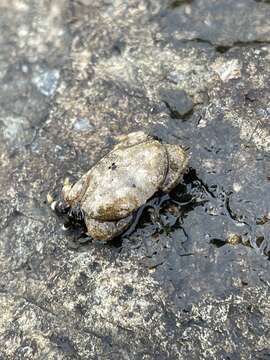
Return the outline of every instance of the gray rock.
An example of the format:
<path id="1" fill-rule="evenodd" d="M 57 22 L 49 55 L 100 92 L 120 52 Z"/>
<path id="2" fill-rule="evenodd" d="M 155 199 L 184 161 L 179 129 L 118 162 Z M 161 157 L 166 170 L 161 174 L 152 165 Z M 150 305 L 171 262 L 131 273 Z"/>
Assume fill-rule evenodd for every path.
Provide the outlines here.
<path id="1" fill-rule="evenodd" d="M 193 108 L 193 104 L 192 100 L 184 90 L 174 89 L 161 89 L 160 92 L 160 96 L 161 100 L 165 103 L 170 112 L 171 117 L 173 118 L 180 119 L 187 115 L 191 112 Z"/>
<path id="2" fill-rule="evenodd" d="M 241 0 L 236 2 L 233 0 L 220 0 L 214 3 L 207 0 L 198 0 L 192 2 L 189 6 L 189 10 L 182 6 L 177 7 L 172 11 L 167 9 L 167 16 L 163 16 L 160 20 L 162 37 L 170 42 L 174 41 L 179 44 L 179 42 L 194 41 L 200 43 L 206 43 L 221 47 L 217 49 L 224 50 L 223 46 L 231 46 L 235 44 L 258 42 L 268 42 L 270 39 L 270 21 L 269 19 L 270 9 L 268 4 L 259 4 L 252 0 Z M 252 26 L 259 23 L 259 26 Z"/>
<path id="3" fill-rule="evenodd" d="M 46 96 L 52 96 L 55 94 L 60 76 L 60 72 L 56 69 L 50 70 L 45 70 L 43 69 L 39 71 L 34 75 L 32 80 L 33 82 L 41 93 Z"/>
<path id="4" fill-rule="evenodd" d="M 27 142 L 27 137 L 29 141 L 31 138 L 31 133 L 29 130 L 30 125 L 29 124 L 28 120 L 22 117 L 12 116 L 3 116 L 1 120 L 2 124 L 2 129 L 5 140 L 9 141 L 10 144 L 14 144 L 15 146 L 19 146 Z"/>
<path id="5" fill-rule="evenodd" d="M 74 122 L 73 126 L 74 130 L 81 132 L 88 131 L 94 131 L 93 126 L 92 126 L 87 118 L 79 118 Z"/>
<path id="6" fill-rule="evenodd" d="M 269 355 L 270 298 L 269 227 L 270 162 L 269 93 L 270 70 L 269 65 L 269 3 L 250 0 L 227 1 L 196 0 L 171 8 L 172 1 L 157 0 L 111 1 L 60 1 L 15 0 L 1 2 L 0 21 L 0 120 L 0 357 L 4 359 L 132 359 L 267 359 Z M 140 130 L 157 134 L 166 143 L 186 145 L 190 155 L 189 170 L 182 185 L 169 196 L 152 199 L 130 233 L 108 245 L 74 242 L 75 233 L 62 233 L 58 219 L 54 217 L 45 201 L 49 189 L 61 190 L 64 176 L 77 180 L 112 148 L 118 135 Z M 173 86 L 167 75 L 173 72 L 182 76 L 177 86 L 185 89 L 196 105 L 188 121 L 175 121 L 161 102 L 159 90 Z M 55 78 L 39 78 L 40 89 L 32 82 L 38 69 L 61 71 L 61 82 L 53 93 Z M 74 119 L 90 118 L 94 131 L 78 131 L 74 129 Z M 119 39 L 125 43 L 124 51 L 116 52 L 112 45 Z M 250 89 L 256 89 L 256 100 L 249 100 L 246 96 Z"/>

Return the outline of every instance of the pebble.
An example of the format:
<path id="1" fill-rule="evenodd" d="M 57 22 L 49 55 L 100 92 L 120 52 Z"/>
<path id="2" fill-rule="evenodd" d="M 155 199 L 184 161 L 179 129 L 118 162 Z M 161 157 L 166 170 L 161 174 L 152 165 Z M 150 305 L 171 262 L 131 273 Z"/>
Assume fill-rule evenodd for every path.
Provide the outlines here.
<path id="1" fill-rule="evenodd" d="M 87 118 L 83 117 L 84 118 L 79 118 L 74 122 L 73 127 L 76 131 L 82 131 L 80 132 L 89 131 L 93 130 L 93 126 L 89 121 Z"/>
<path id="2" fill-rule="evenodd" d="M 242 237 L 240 235 L 236 234 L 229 234 L 227 239 L 227 243 L 231 244 L 232 245 L 236 245 L 242 243 Z"/>
<path id="3" fill-rule="evenodd" d="M 55 94 L 60 76 L 60 72 L 56 69 L 51 69 L 53 70 L 41 70 L 34 75 L 32 81 L 40 92 L 44 95 L 47 96 L 52 96 Z"/>
<path id="4" fill-rule="evenodd" d="M 170 110 L 170 114 L 172 118 L 180 119 L 191 112 L 193 108 L 193 104 L 192 100 L 188 94 L 183 90 L 179 89 L 161 89 L 160 91 L 160 95 L 161 99 L 166 105 L 169 110 Z"/>

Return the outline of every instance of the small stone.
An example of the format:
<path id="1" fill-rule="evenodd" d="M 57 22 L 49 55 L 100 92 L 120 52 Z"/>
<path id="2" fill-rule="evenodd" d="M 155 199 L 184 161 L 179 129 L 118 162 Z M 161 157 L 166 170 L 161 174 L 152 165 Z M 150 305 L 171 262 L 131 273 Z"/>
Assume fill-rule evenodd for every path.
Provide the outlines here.
<path id="1" fill-rule="evenodd" d="M 216 72 L 220 78 L 223 82 L 227 82 L 232 79 L 236 79 L 241 77 L 241 70 L 242 66 L 239 62 L 238 59 L 233 59 L 225 62 L 223 58 L 218 58 L 211 66 L 211 67 L 215 73 Z"/>
<path id="2" fill-rule="evenodd" d="M 1 117 L 0 118 L 0 124 L 1 124 L 3 128 L 2 132 L 4 137 L 9 143 L 14 145 L 15 147 L 19 147 L 26 143 L 30 141 L 31 137 L 31 133 L 29 132 L 29 128 L 30 126 L 29 121 L 25 117 L 17 116 L 11 116 L 3 117 L 5 116 Z"/>
<path id="3" fill-rule="evenodd" d="M 263 216 L 257 219 L 256 222 L 257 225 L 264 225 L 270 220 L 270 216 L 264 215 Z"/>
<path id="4" fill-rule="evenodd" d="M 242 185 L 239 183 L 235 183 L 237 182 L 233 183 L 233 189 L 235 192 L 239 192 L 242 188 Z"/>
<path id="5" fill-rule="evenodd" d="M 218 248 L 222 247 L 222 246 L 226 245 L 226 241 L 225 241 L 222 239 L 214 238 L 210 240 L 210 244 L 214 245 Z"/>
<path id="6" fill-rule="evenodd" d="M 74 130 L 84 132 L 84 131 L 88 131 L 93 130 L 93 124 L 92 126 L 87 118 L 80 118 L 76 120 L 73 126 Z"/>
<path id="7" fill-rule="evenodd" d="M 36 86 L 41 93 L 46 96 L 53 96 L 56 91 L 58 85 L 59 77 L 60 79 L 60 74 L 59 70 L 55 69 L 51 70 L 41 70 L 36 73 L 33 78 L 32 81 Z"/>
<path id="8" fill-rule="evenodd" d="M 257 98 L 257 91 L 254 89 L 250 89 L 245 96 L 247 100 L 252 101 L 250 102 L 254 102 Z"/>
<path id="9" fill-rule="evenodd" d="M 193 108 L 193 104 L 192 100 L 188 94 L 183 90 L 176 89 L 174 90 L 161 89 L 160 91 L 160 95 L 161 99 L 166 105 L 169 110 L 170 110 L 170 114 L 172 118 L 180 119 L 182 118 L 191 112 Z"/>
<path id="10" fill-rule="evenodd" d="M 242 242 L 242 237 L 240 235 L 236 234 L 229 234 L 229 236 L 227 238 L 227 243 L 231 245 L 235 245 L 243 243 Z"/>
<path id="11" fill-rule="evenodd" d="M 25 74 L 29 72 L 29 68 L 28 65 L 24 64 L 23 64 L 21 68 L 22 72 L 25 73 Z"/>
<path id="12" fill-rule="evenodd" d="M 179 84 L 181 82 L 185 79 L 185 76 L 182 74 L 175 71 L 172 72 L 171 72 L 167 75 L 167 79 L 171 82 L 175 84 Z"/>

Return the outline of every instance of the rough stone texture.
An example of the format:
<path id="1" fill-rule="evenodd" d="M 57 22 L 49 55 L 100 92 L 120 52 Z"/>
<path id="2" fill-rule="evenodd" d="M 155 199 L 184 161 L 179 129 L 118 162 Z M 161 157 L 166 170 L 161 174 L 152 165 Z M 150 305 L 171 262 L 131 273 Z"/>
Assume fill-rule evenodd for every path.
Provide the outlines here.
<path id="1" fill-rule="evenodd" d="M 167 91 L 167 89 L 162 89 L 160 93 L 160 96 L 162 100 L 170 111 L 170 116 L 173 118 L 180 118 L 178 119 L 184 118 L 184 116 L 189 114 L 193 108 L 193 104 L 191 99 L 186 93 L 184 90 L 171 90 Z"/>
<path id="2" fill-rule="evenodd" d="M 0 229 L 0 359 L 270 359 L 270 299 L 269 295 L 270 275 L 269 253 L 270 133 L 269 123 L 270 113 L 270 4 L 266 1 L 240 0 L 205 0 L 183 1 L 159 0 L 79 0 L 75 1 L 1 0 L 0 5 Z M 62 233 L 59 222 L 50 211 L 46 203 L 46 194 L 51 189 L 59 189 L 65 176 L 79 177 L 110 149 L 115 136 L 139 129 L 153 132 L 169 143 L 180 143 L 189 147 L 191 169 L 178 196 L 183 205 L 161 210 L 161 218 L 151 222 L 148 215 L 133 233 L 111 246 L 88 244 L 74 251 L 68 247 L 68 235 Z M 159 95 L 163 88 L 170 90 L 184 90 L 193 100 L 194 110 L 186 120 L 173 119 Z M 225 243 L 232 233 L 242 237 L 242 243 L 233 245 Z"/>

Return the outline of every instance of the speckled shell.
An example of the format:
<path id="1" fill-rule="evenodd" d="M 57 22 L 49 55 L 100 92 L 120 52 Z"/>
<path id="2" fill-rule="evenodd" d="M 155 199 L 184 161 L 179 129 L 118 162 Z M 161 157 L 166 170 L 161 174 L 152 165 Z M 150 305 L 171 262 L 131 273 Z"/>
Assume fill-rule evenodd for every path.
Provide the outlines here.
<path id="1" fill-rule="evenodd" d="M 87 189 L 81 201 L 81 207 L 89 217 L 97 220 L 110 221 L 122 219 L 126 217 L 142 205 L 163 185 L 168 169 L 168 157 L 166 147 L 162 145 L 159 141 L 153 140 L 142 143 L 133 145 L 129 147 L 117 147 L 102 159 L 95 166 L 89 173 Z"/>
<path id="2" fill-rule="evenodd" d="M 88 234 L 93 238 L 96 240 L 107 241 L 119 235 L 125 231 L 128 228 L 132 221 L 133 216 L 131 215 L 123 219 L 121 219 L 117 221 L 102 221 L 94 219 L 91 218 L 86 215 L 85 219 L 85 223 L 88 230 Z"/>

